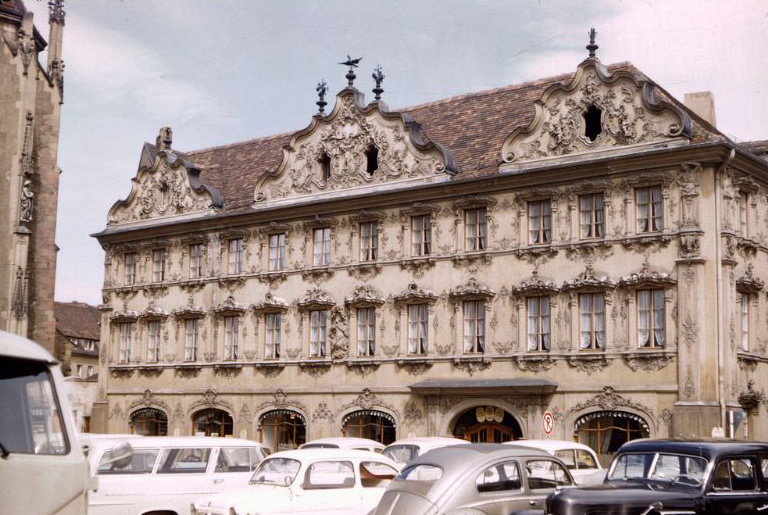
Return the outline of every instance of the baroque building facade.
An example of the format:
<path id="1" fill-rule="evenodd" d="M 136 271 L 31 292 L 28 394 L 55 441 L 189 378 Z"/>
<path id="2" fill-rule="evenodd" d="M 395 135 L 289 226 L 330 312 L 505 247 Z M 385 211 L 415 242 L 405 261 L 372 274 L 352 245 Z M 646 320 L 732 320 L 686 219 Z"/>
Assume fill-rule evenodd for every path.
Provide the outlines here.
<path id="1" fill-rule="evenodd" d="M 550 436 L 585 441 L 607 458 L 625 440 L 642 436 L 710 435 L 715 427 L 740 436 L 768 437 L 767 428 L 737 423 L 746 411 L 759 417 L 768 319 L 765 287 L 768 208 L 768 163 L 749 149 L 734 143 L 630 64 L 601 65 L 590 44 L 590 56 L 570 74 L 393 111 L 381 101 L 381 73 L 370 104 L 354 86 L 352 68 L 331 112 L 325 114 L 325 84 L 319 84 L 319 111 L 303 131 L 186 153 L 173 149 L 171 130 L 163 127 L 154 145 L 145 143 L 131 193 L 110 209 L 106 229 L 95 235 L 106 251 L 99 386 L 98 430 L 231 435 L 259 439 L 281 449 L 323 435 L 367 436 L 387 442 L 411 435 L 454 435 L 479 442 Z"/>
<path id="2" fill-rule="evenodd" d="M 57 163 L 60 115 L 63 98 L 63 78 L 62 41 L 65 16 L 62 0 L 49 2 L 50 45 L 45 41 L 34 25 L 32 12 L 27 11 L 22 0 L 0 0 L 0 135 L 0 329 L 31 338 L 53 352 L 55 345 L 54 289 L 57 252 L 55 237 L 59 174 Z M 47 47 L 47 64 L 39 62 L 38 55 Z"/>

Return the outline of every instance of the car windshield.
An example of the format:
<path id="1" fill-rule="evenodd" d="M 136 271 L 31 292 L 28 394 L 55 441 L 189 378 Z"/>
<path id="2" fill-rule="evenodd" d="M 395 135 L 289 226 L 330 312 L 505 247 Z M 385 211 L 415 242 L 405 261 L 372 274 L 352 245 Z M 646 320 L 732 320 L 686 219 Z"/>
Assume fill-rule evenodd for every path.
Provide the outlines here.
<path id="1" fill-rule="evenodd" d="M 416 457 L 418 456 L 418 447 L 414 445 L 394 445 L 388 447 L 383 451 L 383 455 L 398 463 L 408 463 Z"/>
<path id="2" fill-rule="evenodd" d="M 249 482 L 250 485 L 269 484 L 283 486 L 288 486 L 292 484 L 302 464 L 297 460 L 285 458 L 269 458 L 261 463 Z"/>
<path id="3" fill-rule="evenodd" d="M 665 481 L 693 486 L 702 486 L 704 479 L 704 475 L 707 465 L 707 460 L 699 457 L 667 453 L 626 453 L 618 456 L 615 460 L 607 479 L 612 480 L 650 480 Z"/>
<path id="4" fill-rule="evenodd" d="M 443 474 L 442 468 L 434 465 L 421 464 L 408 467 L 406 467 L 396 479 L 400 481 L 426 481 L 433 482 L 439 480 Z"/>

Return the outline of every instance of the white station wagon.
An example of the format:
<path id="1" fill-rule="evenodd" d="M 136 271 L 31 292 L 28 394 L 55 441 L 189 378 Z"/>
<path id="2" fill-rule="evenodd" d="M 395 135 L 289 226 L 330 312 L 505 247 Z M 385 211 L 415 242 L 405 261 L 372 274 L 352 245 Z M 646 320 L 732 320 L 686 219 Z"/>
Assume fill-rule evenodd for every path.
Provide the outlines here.
<path id="1" fill-rule="evenodd" d="M 395 463 L 382 455 L 367 451 L 336 449 L 302 449 L 275 453 L 261 463 L 246 489 L 201 498 L 193 504 L 192 515 L 213 514 L 224 515 L 269 514 L 356 515 L 369 513 L 375 508 L 390 482 L 398 473 Z"/>
<path id="2" fill-rule="evenodd" d="M 567 466 L 577 485 L 584 486 L 602 483 L 606 472 L 602 467 L 594 450 L 586 445 L 576 442 L 564 440 L 528 440 L 523 439 L 506 442 L 506 444 L 529 447 L 543 450 L 561 460 Z"/>

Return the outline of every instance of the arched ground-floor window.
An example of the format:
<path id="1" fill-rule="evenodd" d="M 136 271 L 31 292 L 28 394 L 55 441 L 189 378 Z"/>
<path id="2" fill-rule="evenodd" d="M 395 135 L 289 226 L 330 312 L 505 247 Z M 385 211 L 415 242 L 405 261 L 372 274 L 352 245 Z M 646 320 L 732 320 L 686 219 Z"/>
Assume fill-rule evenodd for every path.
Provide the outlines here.
<path id="1" fill-rule="evenodd" d="M 634 439 L 650 437 L 650 430 L 648 424 L 643 418 L 638 415 L 622 411 L 601 411 L 585 415 L 576 420 L 574 427 L 574 436 L 576 441 L 588 445 L 597 453 L 602 465 L 607 466 L 615 453 L 622 444 Z"/>
<path id="2" fill-rule="evenodd" d="M 259 420 L 258 433 L 259 440 L 271 448 L 273 452 L 290 449 L 294 449 L 306 442 L 306 423 L 303 415 L 295 411 L 286 409 L 276 409 L 268 412 L 262 415 Z"/>
<path id="3" fill-rule="evenodd" d="M 196 412 L 192 417 L 192 431 L 193 435 L 206 436 L 217 436 L 224 437 L 233 435 L 233 419 L 229 414 L 222 410 L 212 408 Z"/>
<path id="4" fill-rule="evenodd" d="M 371 439 L 387 445 L 396 440 L 396 427 L 394 418 L 387 413 L 375 410 L 361 410 L 347 414 L 342 421 L 342 430 L 343 436 L 350 437 L 358 437 Z"/>
<path id="5" fill-rule="evenodd" d="M 500 408 L 491 406 L 480 406 L 466 410 L 458 417 L 453 428 L 453 436 L 476 443 L 501 443 L 512 440 L 522 438 L 522 431 L 517 421 L 511 414 Z"/>
<path id="6" fill-rule="evenodd" d="M 167 415 L 161 410 L 154 408 L 144 408 L 134 411 L 129 418 L 129 430 L 131 434 L 136 434 L 144 436 L 167 436 Z"/>

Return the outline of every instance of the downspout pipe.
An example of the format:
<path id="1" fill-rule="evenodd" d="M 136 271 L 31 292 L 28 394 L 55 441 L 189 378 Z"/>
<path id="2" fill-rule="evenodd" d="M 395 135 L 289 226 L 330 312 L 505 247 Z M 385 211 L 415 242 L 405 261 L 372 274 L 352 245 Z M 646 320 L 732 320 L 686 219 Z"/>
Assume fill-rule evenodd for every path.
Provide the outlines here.
<path id="1" fill-rule="evenodd" d="M 715 219 L 716 247 L 716 290 L 717 326 L 717 393 L 720 410 L 721 427 L 725 432 L 727 421 L 727 410 L 725 398 L 725 388 L 722 368 L 725 360 L 725 329 L 723 308 L 725 304 L 723 300 L 724 291 L 723 284 L 722 241 L 722 217 L 724 213 L 722 203 L 721 178 L 727 167 L 734 158 L 736 153 L 735 149 L 731 148 L 729 153 L 715 172 L 714 182 L 715 192 Z"/>

